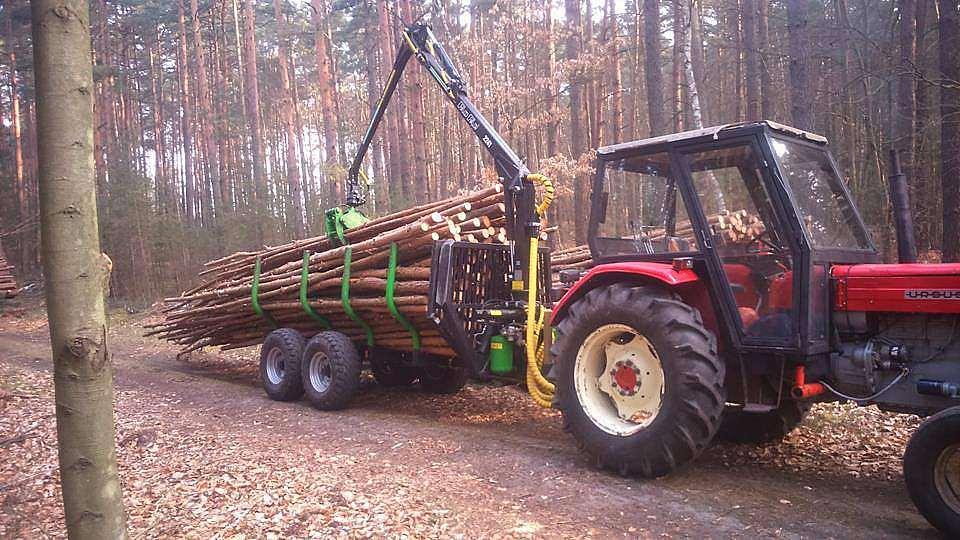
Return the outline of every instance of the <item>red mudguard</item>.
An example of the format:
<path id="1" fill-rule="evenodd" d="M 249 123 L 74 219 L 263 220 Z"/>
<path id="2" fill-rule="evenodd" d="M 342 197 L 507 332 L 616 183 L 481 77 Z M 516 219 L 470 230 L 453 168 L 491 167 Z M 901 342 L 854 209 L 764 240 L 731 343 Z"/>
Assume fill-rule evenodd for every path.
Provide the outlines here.
<path id="1" fill-rule="evenodd" d="M 697 282 L 699 278 L 695 272 L 689 269 L 675 270 L 671 264 L 665 263 L 639 262 L 624 262 L 604 264 L 593 267 L 573 285 L 553 307 L 552 322 L 558 320 L 572 302 L 594 287 L 600 280 L 618 275 L 625 277 L 633 276 L 659 282 L 671 289 L 686 284 Z"/>
<path id="2" fill-rule="evenodd" d="M 834 310 L 841 311 L 900 312 L 917 313 L 960 313 L 960 263 L 946 264 L 875 264 L 839 265 L 831 268 L 831 276 L 834 282 Z"/>

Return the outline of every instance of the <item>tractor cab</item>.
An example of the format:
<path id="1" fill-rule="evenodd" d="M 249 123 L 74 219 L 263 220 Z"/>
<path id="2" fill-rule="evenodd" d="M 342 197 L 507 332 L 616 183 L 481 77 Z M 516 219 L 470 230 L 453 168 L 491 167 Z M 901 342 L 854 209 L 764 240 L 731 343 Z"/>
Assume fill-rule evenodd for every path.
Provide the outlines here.
<path id="1" fill-rule="evenodd" d="M 698 130 L 600 148 L 597 152 L 597 172 L 593 187 L 589 243 L 595 263 L 666 263 L 689 266 L 698 276 L 711 308 L 700 312 L 712 312 L 721 342 L 738 350 L 766 351 L 804 356 L 825 352 L 828 347 L 828 264 L 877 261 L 878 256 L 822 137 L 772 122 L 758 122 Z"/>

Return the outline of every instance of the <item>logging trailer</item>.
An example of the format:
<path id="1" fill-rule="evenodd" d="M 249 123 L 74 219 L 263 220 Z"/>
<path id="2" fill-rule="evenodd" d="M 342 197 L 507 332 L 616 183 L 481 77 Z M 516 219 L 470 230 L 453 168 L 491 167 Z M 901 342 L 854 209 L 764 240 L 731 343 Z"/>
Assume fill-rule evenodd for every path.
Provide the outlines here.
<path id="1" fill-rule="evenodd" d="M 822 136 L 770 122 L 727 125 L 598 148 L 588 231 L 592 268 L 561 271 L 562 290 L 551 291 L 549 254 L 539 247 L 541 220 L 554 194 L 549 180 L 531 173 L 468 98 L 464 82 L 426 24 L 415 23 L 405 27 L 396 60 L 349 173 L 348 204 L 327 214 L 331 231 L 364 221 L 357 207 L 364 203 L 361 163 L 408 60 L 418 59 L 493 157 L 504 191 L 509 242 L 504 245 L 443 241 L 434 246 L 428 303 L 430 316 L 458 356 L 450 358 L 369 348 L 333 331 L 319 332 L 306 342 L 299 332 L 282 328 L 269 334 L 261 349 L 261 374 L 268 394 L 278 400 L 306 397 L 321 410 L 343 408 L 357 389 L 361 364 L 368 363 L 378 381 L 389 386 L 419 382 L 434 391 L 456 392 L 469 377 L 511 379 L 524 383 L 536 403 L 561 410 L 565 427 L 599 466 L 624 474 L 652 477 L 665 475 L 696 458 L 715 438 L 739 442 L 769 442 L 782 438 L 802 421 L 813 402 L 842 400 L 928 417 L 910 439 L 903 462 L 908 491 L 922 514 L 945 535 L 960 535 L 960 264 L 897 264 L 883 264 Z M 717 226 L 723 218 L 748 222 L 747 234 L 733 239 Z M 901 211 L 897 219 L 901 253 L 909 252 L 909 218 Z M 892 190 L 895 204 L 905 211 L 903 190 Z M 537 203 L 536 184 L 543 185 L 544 199 Z"/>

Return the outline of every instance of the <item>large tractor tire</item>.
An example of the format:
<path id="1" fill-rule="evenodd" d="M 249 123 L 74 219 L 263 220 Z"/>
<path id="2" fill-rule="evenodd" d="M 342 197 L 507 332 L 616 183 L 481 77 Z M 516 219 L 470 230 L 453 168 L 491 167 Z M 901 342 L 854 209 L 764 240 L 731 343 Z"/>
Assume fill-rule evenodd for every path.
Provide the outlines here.
<path id="1" fill-rule="evenodd" d="M 723 414 L 721 425 L 717 434 L 717 438 L 724 441 L 741 444 L 762 444 L 780 441 L 801 423 L 811 408 L 810 402 L 798 401 L 790 399 L 784 399 L 778 408 L 765 412 L 748 412 L 738 409 L 728 409 Z"/>
<path id="2" fill-rule="evenodd" d="M 360 385 L 361 365 L 360 355 L 351 340 L 344 334 L 333 331 L 325 331 L 317 334 L 309 340 L 304 350 L 301 371 L 303 386 L 307 399 L 316 408 L 322 410 L 335 410 L 345 408 L 356 393 Z"/>
<path id="3" fill-rule="evenodd" d="M 704 326 L 699 312 L 672 295 L 654 287 L 615 284 L 592 290 L 571 305 L 559 325 L 552 351 L 558 376 L 555 404 L 563 414 L 564 426 L 598 465 L 624 475 L 633 474 L 651 478 L 665 475 L 691 461 L 706 448 L 718 429 L 725 401 L 723 384 L 725 368 L 718 356 L 715 337 Z"/>
<path id="4" fill-rule="evenodd" d="M 305 340 L 301 333 L 295 330 L 287 328 L 283 328 L 272 331 L 268 334 L 261 348 L 260 359 L 260 375 L 263 387 L 269 398 L 278 401 L 296 401 L 304 394 L 300 372 L 302 355 L 305 344 Z"/>
<path id="5" fill-rule="evenodd" d="M 960 538 L 960 407 L 952 407 L 928 418 L 921 424 L 912 436 L 905 451 L 903 467 L 906 485 L 910 496 L 922 515 L 947 538 Z"/>

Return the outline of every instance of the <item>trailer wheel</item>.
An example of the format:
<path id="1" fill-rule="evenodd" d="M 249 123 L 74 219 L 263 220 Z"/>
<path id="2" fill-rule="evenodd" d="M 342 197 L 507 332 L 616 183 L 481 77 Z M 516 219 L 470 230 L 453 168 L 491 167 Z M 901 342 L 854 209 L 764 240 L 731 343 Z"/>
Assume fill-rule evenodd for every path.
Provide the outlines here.
<path id="1" fill-rule="evenodd" d="M 430 366 L 422 369 L 419 375 L 421 386 L 428 392 L 438 394 L 456 394 L 464 387 L 469 377 L 467 371 L 463 368 L 452 366 Z"/>
<path id="2" fill-rule="evenodd" d="M 960 538 L 960 407 L 952 407 L 926 419 L 913 434 L 906 448 L 903 465 L 906 485 L 911 498 L 922 515 L 947 538 Z"/>
<path id="3" fill-rule="evenodd" d="M 616 284 L 592 290 L 573 304 L 557 327 L 557 335 L 552 349 L 558 375 L 555 405 L 563 414 L 564 426 L 598 465 L 621 473 L 653 477 L 662 476 L 691 461 L 705 449 L 717 431 L 725 401 L 723 384 L 725 367 L 718 357 L 715 338 L 704 326 L 697 310 L 657 288 Z"/>
<path id="4" fill-rule="evenodd" d="M 729 409 L 724 411 L 720 427 L 717 434 L 717 438 L 724 441 L 741 444 L 761 444 L 779 441 L 801 424 L 811 407 L 811 402 L 784 399 L 778 408 L 765 412 L 746 412 L 739 409 Z"/>
<path id="5" fill-rule="evenodd" d="M 307 398 L 314 407 L 321 410 L 336 410 L 346 407 L 357 391 L 360 385 L 361 359 L 356 347 L 346 335 L 333 331 L 325 331 L 317 334 L 308 341 L 303 353 L 301 372 L 303 387 Z"/>
<path id="6" fill-rule="evenodd" d="M 300 372 L 302 355 L 305 343 L 304 337 L 298 331 L 287 328 L 281 328 L 273 331 L 268 334 L 261 347 L 260 358 L 260 375 L 263 387 L 269 398 L 278 401 L 294 401 L 300 398 L 304 393 Z"/>

